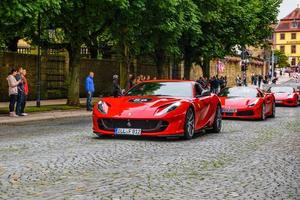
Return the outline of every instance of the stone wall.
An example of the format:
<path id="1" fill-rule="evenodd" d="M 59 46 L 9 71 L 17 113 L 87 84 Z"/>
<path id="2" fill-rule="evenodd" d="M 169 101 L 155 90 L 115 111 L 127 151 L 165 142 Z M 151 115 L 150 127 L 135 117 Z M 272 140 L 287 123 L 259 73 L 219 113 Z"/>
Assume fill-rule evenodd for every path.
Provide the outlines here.
<path id="1" fill-rule="evenodd" d="M 69 61 L 63 56 L 56 56 L 43 54 L 41 58 L 41 99 L 62 98 L 66 98 L 67 91 L 68 63 Z M 112 88 L 112 75 L 121 73 L 121 62 L 114 60 L 106 60 L 88 59 L 82 58 L 80 62 L 80 96 L 82 97 L 86 96 L 84 86 L 86 77 L 90 71 L 95 71 L 95 96 L 105 95 L 110 95 Z M 32 100 L 36 98 L 36 76 L 37 56 L 35 55 L 8 53 L 2 53 L 0 56 L 0 101 L 8 101 L 8 87 L 6 79 L 10 70 L 19 66 L 26 68 L 28 72 L 27 76 L 29 83 L 29 99 Z M 240 59 L 235 57 L 225 59 L 225 70 L 218 76 L 227 76 L 228 80 L 228 85 L 231 86 L 235 84 L 234 82 L 235 78 L 238 74 L 241 75 L 241 68 L 239 64 Z M 140 74 L 149 75 L 152 77 L 157 76 L 155 64 L 148 59 L 140 60 L 142 59 L 136 61 L 132 64 L 131 71 L 138 75 Z M 257 60 L 253 60 L 249 65 L 247 73 L 250 82 L 250 75 L 252 72 L 258 74 L 264 74 L 264 68 L 261 61 Z M 190 76 L 192 80 L 197 80 L 203 74 L 201 67 L 197 65 L 193 65 Z M 165 66 L 166 78 L 172 77 L 171 64 Z M 180 64 L 176 72 L 179 78 L 182 78 L 183 74 L 183 64 Z M 211 75 L 216 75 L 216 61 L 211 61 Z"/>

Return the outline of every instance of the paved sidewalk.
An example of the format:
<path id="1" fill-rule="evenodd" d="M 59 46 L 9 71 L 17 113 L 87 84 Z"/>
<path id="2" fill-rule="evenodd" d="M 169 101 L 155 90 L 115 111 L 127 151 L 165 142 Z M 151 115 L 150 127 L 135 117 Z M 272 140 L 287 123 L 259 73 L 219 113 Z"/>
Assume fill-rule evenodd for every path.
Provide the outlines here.
<path id="1" fill-rule="evenodd" d="M 52 99 L 50 100 L 41 100 L 41 104 L 42 106 L 45 105 L 61 105 L 66 104 L 67 100 L 68 99 Z M 26 106 L 36 106 L 36 101 L 27 101 L 26 104 Z M 8 108 L 9 102 L 0 102 L 0 109 L 2 106 L 2 108 L 4 107 Z M 85 104 L 86 102 L 86 98 L 80 98 L 80 102 L 81 104 Z M 99 98 L 94 98 L 94 102 L 97 99 Z"/>
<path id="2" fill-rule="evenodd" d="M 19 124 L 20 123 L 37 121 L 48 120 L 58 119 L 62 118 L 81 117 L 85 117 L 92 116 L 92 112 L 90 111 L 86 111 L 85 109 L 82 109 L 78 110 L 59 111 L 39 112 L 35 113 L 31 113 L 27 116 L 21 117 L 10 117 L 6 115 L 7 116 L 0 116 L 0 126 L 3 125 Z"/>

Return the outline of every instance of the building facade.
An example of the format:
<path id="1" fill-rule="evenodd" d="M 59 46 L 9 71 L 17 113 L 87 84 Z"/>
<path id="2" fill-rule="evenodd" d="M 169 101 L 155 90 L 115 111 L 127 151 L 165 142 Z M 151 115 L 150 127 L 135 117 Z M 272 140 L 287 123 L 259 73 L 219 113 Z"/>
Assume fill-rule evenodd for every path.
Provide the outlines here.
<path id="1" fill-rule="evenodd" d="M 289 63 L 291 67 L 300 66 L 300 8 L 297 8 L 294 10 L 288 15 L 282 19 L 281 19 L 279 23 L 275 29 L 274 36 L 274 48 L 284 53 L 288 58 Z"/>

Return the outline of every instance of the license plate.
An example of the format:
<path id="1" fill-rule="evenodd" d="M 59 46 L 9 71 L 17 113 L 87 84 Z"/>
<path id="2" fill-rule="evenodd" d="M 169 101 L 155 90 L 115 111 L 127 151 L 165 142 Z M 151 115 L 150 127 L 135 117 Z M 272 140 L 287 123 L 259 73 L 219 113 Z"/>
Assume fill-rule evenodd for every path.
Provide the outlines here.
<path id="1" fill-rule="evenodd" d="M 280 100 L 276 100 L 275 103 L 282 103 L 282 101 Z"/>
<path id="2" fill-rule="evenodd" d="M 237 112 L 237 109 L 222 109 L 222 112 L 229 113 L 233 113 Z"/>
<path id="3" fill-rule="evenodd" d="M 141 135 L 141 129 L 137 129 L 123 128 L 116 128 L 115 131 L 115 135 L 132 135 L 137 136 Z"/>

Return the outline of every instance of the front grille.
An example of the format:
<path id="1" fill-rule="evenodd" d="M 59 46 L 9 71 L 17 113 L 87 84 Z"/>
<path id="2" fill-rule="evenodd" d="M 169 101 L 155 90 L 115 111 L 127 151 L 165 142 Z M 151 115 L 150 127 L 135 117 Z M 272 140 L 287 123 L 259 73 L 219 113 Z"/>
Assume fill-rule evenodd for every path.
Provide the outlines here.
<path id="1" fill-rule="evenodd" d="M 229 113 L 223 112 L 227 115 L 225 116 L 233 116 L 233 113 Z"/>
<path id="2" fill-rule="evenodd" d="M 142 129 L 143 132 L 151 132 L 156 131 L 154 132 L 161 131 L 162 131 L 166 129 L 168 125 L 168 122 L 160 120 L 140 120 L 122 119 L 99 119 L 98 122 L 100 129 L 114 131 L 115 128 L 131 128 Z"/>
<path id="3" fill-rule="evenodd" d="M 247 110 L 249 111 L 239 111 L 237 112 L 237 116 L 250 116 L 254 115 L 254 112 L 251 110 Z"/>

